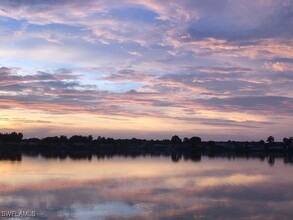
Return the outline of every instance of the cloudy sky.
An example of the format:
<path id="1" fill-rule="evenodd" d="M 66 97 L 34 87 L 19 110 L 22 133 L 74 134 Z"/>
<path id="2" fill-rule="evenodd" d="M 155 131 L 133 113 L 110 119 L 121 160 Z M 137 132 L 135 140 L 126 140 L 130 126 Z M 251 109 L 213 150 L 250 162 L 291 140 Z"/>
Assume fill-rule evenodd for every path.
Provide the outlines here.
<path id="1" fill-rule="evenodd" d="M 206 140 L 255 140 L 264 139 L 269 135 L 273 135 L 280 140 L 285 136 L 292 135 L 293 115 L 293 0 L 287 0 L 146 0 L 0 0 L 0 132 L 6 132 L 15 130 L 24 132 L 26 137 L 34 136 L 41 137 L 52 135 L 90 134 L 116 137 L 169 138 L 174 134 L 187 137 L 197 135 Z"/>

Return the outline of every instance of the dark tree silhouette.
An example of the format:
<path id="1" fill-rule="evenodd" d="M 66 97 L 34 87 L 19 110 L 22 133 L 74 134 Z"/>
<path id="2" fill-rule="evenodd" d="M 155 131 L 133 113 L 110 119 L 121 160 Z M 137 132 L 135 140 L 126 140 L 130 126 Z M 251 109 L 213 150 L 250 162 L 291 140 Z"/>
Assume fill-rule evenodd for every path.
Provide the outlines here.
<path id="1" fill-rule="evenodd" d="M 188 143 L 189 139 L 186 137 L 184 137 L 183 141 L 184 143 Z"/>
<path id="2" fill-rule="evenodd" d="M 193 144 L 192 145 L 192 147 L 197 147 L 201 142 L 201 138 L 199 137 L 193 136 L 195 137 L 192 137 L 189 139 L 189 143 Z"/>
<path id="3" fill-rule="evenodd" d="M 59 139 L 58 136 L 53 136 L 55 137 L 47 137 L 42 139 L 42 142 L 45 143 L 50 144 L 54 144 L 59 143 Z"/>
<path id="4" fill-rule="evenodd" d="M 286 145 L 290 144 L 289 143 L 289 138 L 285 137 L 283 139 L 283 143 Z"/>
<path id="5" fill-rule="evenodd" d="M 99 136 L 95 140 L 92 135 L 87 136 L 75 135 L 69 138 L 63 135 L 43 138 L 44 139 L 32 138 L 26 139 L 22 141 L 23 137 L 22 133 L 11 132 L 13 133 L 0 133 L 0 161 L 3 154 L 9 155 L 12 153 L 18 155 L 23 154 L 33 156 L 41 155 L 47 157 L 61 158 L 65 159 L 68 156 L 75 159 L 84 158 L 88 159 L 95 155 L 100 158 L 111 157 L 115 155 L 121 155 L 135 157 L 140 155 L 144 155 L 158 156 L 162 155 L 167 156 L 172 156 L 172 160 L 177 161 L 182 158 L 197 161 L 199 155 L 208 155 L 213 157 L 218 154 L 226 153 L 230 155 L 230 153 L 240 155 L 245 155 L 246 158 L 250 151 L 260 155 L 262 159 L 269 155 L 271 156 L 278 151 L 284 153 L 286 163 L 292 163 L 293 137 L 285 137 L 283 140 L 284 144 L 281 148 L 278 144 L 270 152 L 274 140 L 274 136 L 269 136 L 267 140 L 267 144 L 262 140 L 259 142 L 234 142 L 236 141 L 220 142 L 210 141 L 206 142 L 202 142 L 200 137 L 195 136 L 190 138 L 185 137 L 183 143 L 178 135 L 174 135 L 171 139 L 157 140 L 150 140 L 133 138 L 129 139 L 120 139 L 108 138 Z M 273 157 L 268 161 L 273 165 Z M 221 145 L 226 142 L 228 146 Z"/>
<path id="6" fill-rule="evenodd" d="M 93 138 L 90 134 L 87 138 L 87 136 L 75 135 L 69 138 L 69 142 L 74 143 L 90 143 L 93 139 Z"/>
<path id="7" fill-rule="evenodd" d="M 210 140 L 210 141 L 207 142 L 207 144 L 208 146 L 213 148 L 213 146 L 214 148 L 216 144 L 215 141 Z"/>
<path id="8" fill-rule="evenodd" d="M 269 136 L 267 139 L 267 142 L 270 144 L 274 143 L 275 140 L 273 136 Z"/>
<path id="9" fill-rule="evenodd" d="M 289 138 L 285 137 L 283 138 L 284 148 L 286 148 L 291 149 L 292 147 L 293 141 L 293 137 L 287 137 Z"/>
<path id="10" fill-rule="evenodd" d="M 11 132 L 13 133 L 3 133 L 5 134 L 0 133 L 0 141 L 7 142 L 18 142 L 22 141 L 23 137 L 23 134 L 21 133 Z"/>
<path id="11" fill-rule="evenodd" d="M 61 135 L 59 138 L 59 142 L 62 143 L 67 143 L 68 141 L 68 137 L 64 135 Z"/>
<path id="12" fill-rule="evenodd" d="M 175 135 L 173 137 L 172 135 L 171 142 L 174 143 L 181 143 L 182 142 L 180 138 L 178 137 L 180 136 Z"/>

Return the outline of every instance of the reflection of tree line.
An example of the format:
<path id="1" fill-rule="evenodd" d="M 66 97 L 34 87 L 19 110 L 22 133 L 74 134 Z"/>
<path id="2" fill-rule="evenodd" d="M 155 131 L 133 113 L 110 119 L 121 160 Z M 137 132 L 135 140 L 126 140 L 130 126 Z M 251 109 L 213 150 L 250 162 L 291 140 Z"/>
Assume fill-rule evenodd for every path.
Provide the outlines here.
<path id="1" fill-rule="evenodd" d="M 21 133 L 12 132 L 14 133 L 0 134 L 0 160 L 21 161 L 22 155 L 35 157 L 40 156 L 50 159 L 64 159 L 68 158 L 75 159 L 84 159 L 91 160 L 96 158 L 101 159 L 111 158 L 116 156 L 133 158 L 140 157 L 169 157 L 175 162 L 182 160 L 200 161 L 203 155 L 211 158 L 218 157 L 225 157 L 229 159 L 244 158 L 258 158 L 262 160 L 266 160 L 269 164 L 273 165 L 276 158 L 283 158 L 284 163 L 292 163 L 292 155 L 293 151 L 292 142 L 292 137 L 284 138 L 284 143 L 276 143 L 272 136 L 268 137 L 266 144 L 264 141 L 254 142 L 237 142 L 233 141 L 223 142 L 213 142 L 215 141 L 202 142 L 200 137 L 185 138 L 182 140 L 176 135 L 170 139 L 160 140 L 150 140 L 131 138 L 133 139 L 117 139 L 101 137 L 95 139 L 91 136 L 87 136 L 75 135 L 69 138 L 62 136 L 49 137 L 41 139 L 36 138 L 24 139 Z"/>
<path id="2" fill-rule="evenodd" d="M 15 151 L 0 151 L 0 161 L 21 161 L 23 156 L 36 157 L 40 156 L 47 159 L 55 159 L 64 160 L 68 158 L 75 160 L 99 160 L 110 159 L 114 157 L 134 158 L 143 157 L 155 157 L 153 158 L 163 157 L 170 158 L 173 162 L 177 162 L 181 160 L 197 162 L 201 161 L 202 155 L 211 159 L 216 158 L 226 158 L 232 160 L 240 158 L 253 159 L 259 159 L 262 161 L 267 161 L 269 165 L 274 165 L 276 159 L 283 159 L 284 164 L 293 164 L 293 153 L 291 152 L 277 153 L 279 152 L 263 153 L 240 153 L 230 152 L 214 153 L 194 152 L 188 151 L 174 150 L 170 152 L 162 151 L 135 151 L 131 150 L 127 151 L 101 150 L 102 151 L 91 150 L 93 151 L 85 150 L 71 150 L 69 151 L 48 149 L 44 150 L 37 150 Z"/>

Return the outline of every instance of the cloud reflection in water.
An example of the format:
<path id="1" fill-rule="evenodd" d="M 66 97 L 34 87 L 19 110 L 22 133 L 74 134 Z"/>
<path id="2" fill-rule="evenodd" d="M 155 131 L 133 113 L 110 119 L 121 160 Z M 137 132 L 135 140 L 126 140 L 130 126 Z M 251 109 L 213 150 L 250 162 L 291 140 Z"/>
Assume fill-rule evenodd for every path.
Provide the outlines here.
<path id="1" fill-rule="evenodd" d="M 150 159 L 146 158 L 128 159 L 115 158 L 110 160 L 100 161 L 60 161 L 65 164 L 55 171 L 55 175 L 48 175 L 47 179 L 41 178 L 37 181 L 33 177 L 31 182 L 24 183 L 14 178 L 10 168 L 10 174 L 4 172 L 5 181 L 0 180 L 0 204 L 1 210 L 36 210 L 39 219 L 176 219 L 192 219 L 196 218 L 211 219 L 223 218 L 228 219 L 289 219 L 293 214 L 293 192 L 292 188 L 293 178 L 286 175 L 293 168 L 277 162 L 274 167 L 269 167 L 266 163 L 256 160 L 245 161 L 241 160 L 229 161 L 225 159 L 208 160 L 204 159 L 199 163 L 181 161 L 175 164 L 163 158 Z M 38 159 L 26 159 L 16 168 L 13 164 L 1 163 L 3 169 L 10 166 L 23 171 L 30 165 L 30 169 L 34 170 L 37 163 L 33 161 Z M 88 175 L 64 175 L 71 174 L 69 163 L 73 167 L 78 166 L 83 167 Z M 44 161 L 38 168 L 44 169 L 42 175 L 51 173 L 49 166 L 57 161 L 48 162 Z M 153 169 L 157 165 L 157 172 L 147 172 L 148 169 Z M 114 165 L 120 168 L 121 172 L 116 171 L 112 169 Z M 134 168 L 125 173 L 126 167 L 130 168 L 129 163 Z M 11 173 L 10 182 L 6 180 Z M 92 170 L 101 170 L 95 174 Z M 77 169 L 76 172 L 81 172 L 82 169 Z M 257 167 L 257 171 L 252 167 Z"/>

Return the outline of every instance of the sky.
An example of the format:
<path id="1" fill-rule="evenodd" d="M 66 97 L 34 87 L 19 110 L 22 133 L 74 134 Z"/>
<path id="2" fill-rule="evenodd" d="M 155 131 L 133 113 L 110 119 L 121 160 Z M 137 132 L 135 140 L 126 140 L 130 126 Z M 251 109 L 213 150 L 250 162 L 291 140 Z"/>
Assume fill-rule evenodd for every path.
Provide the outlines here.
<path id="1" fill-rule="evenodd" d="M 0 0 L 0 132 L 10 132 L 15 130 L 24 133 L 26 137 L 43 137 L 63 134 L 68 136 L 78 134 L 119 138 L 133 138 L 164 139 L 176 134 L 182 137 L 200 136 L 204 140 L 260 140 L 272 135 L 279 141 L 286 136 L 292 136 L 293 114 L 293 0 L 130 0 Z"/>

